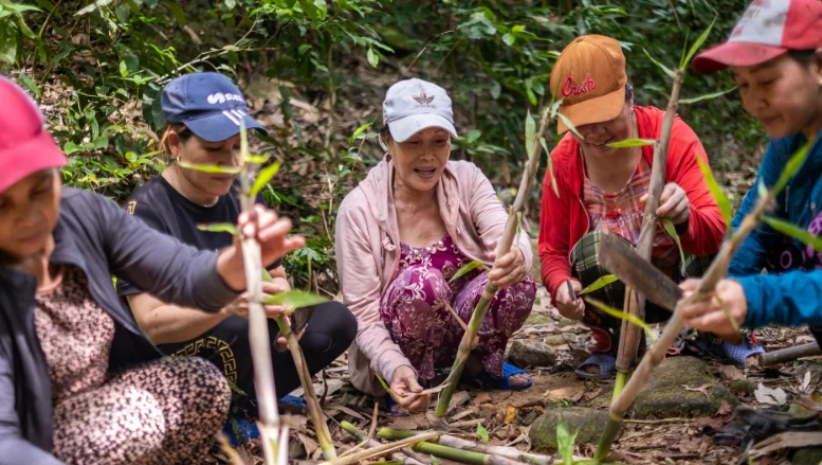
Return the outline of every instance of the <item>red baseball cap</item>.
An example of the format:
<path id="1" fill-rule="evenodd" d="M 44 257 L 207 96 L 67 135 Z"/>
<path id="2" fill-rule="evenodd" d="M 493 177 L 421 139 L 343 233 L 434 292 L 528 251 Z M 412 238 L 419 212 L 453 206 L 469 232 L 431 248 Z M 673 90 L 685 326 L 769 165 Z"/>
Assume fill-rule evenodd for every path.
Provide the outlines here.
<path id="1" fill-rule="evenodd" d="M 66 157 L 54 142 L 51 136 L 44 128 L 44 118 L 36 104 L 25 91 L 5 76 L 0 75 L 0 101 L 2 105 L 0 112 L 0 193 L 20 180 L 34 173 L 45 169 L 64 166 L 67 162 Z"/>
<path id="2" fill-rule="evenodd" d="M 727 42 L 710 49 L 698 55 L 693 62 L 693 69 L 699 73 L 712 73 L 730 66 L 754 66 L 779 56 L 791 50 L 813 50 L 822 47 L 822 2 L 818 0 L 754 0 L 736 25 Z"/>

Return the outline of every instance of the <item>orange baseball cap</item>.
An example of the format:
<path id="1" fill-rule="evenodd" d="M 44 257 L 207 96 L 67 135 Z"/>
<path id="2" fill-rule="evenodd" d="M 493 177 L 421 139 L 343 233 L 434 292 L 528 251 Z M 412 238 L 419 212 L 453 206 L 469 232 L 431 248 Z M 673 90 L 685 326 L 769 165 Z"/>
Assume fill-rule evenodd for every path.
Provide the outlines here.
<path id="1" fill-rule="evenodd" d="M 627 80 L 625 59 L 619 42 L 615 39 L 599 35 L 586 35 L 577 38 L 564 48 L 552 70 L 550 84 L 552 92 L 557 100 L 563 99 L 558 112 L 566 117 L 577 127 L 583 125 L 608 121 L 617 117 L 624 106 L 625 98 L 625 87 Z M 562 120 L 558 120 L 558 134 L 564 134 L 568 129 Z"/>

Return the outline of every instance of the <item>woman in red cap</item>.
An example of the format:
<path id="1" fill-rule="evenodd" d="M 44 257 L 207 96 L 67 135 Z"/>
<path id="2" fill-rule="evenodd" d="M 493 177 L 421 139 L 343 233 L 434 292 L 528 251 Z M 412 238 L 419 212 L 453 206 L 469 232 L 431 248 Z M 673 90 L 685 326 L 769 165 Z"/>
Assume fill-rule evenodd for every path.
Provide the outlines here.
<path id="1" fill-rule="evenodd" d="M 810 150 L 804 164 L 777 198 L 775 210 L 768 213 L 819 236 L 822 231 L 822 147 L 819 138 L 822 119 L 822 4 L 819 0 L 757 0 L 752 3 L 734 29 L 728 41 L 699 55 L 692 63 L 697 72 L 713 72 L 731 66 L 745 108 L 761 122 L 771 139 L 755 184 L 773 187 L 790 157 L 805 144 L 810 143 Z M 730 265 L 729 277 L 718 284 L 717 293 L 741 326 L 754 328 L 773 323 L 784 325 L 809 325 L 818 343 L 822 341 L 822 317 L 822 254 L 764 225 L 760 225 L 743 243 Z M 725 334 L 734 330 L 715 298 L 707 303 L 682 309 L 690 326 Z M 753 188 L 747 194 L 734 221 L 734 228 L 753 210 L 758 198 L 758 188 Z M 692 279 L 682 285 L 686 291 L 694 291 L 700 282 Z"/>
<path id="2" fill-rule="evenodd" d="M 96 194 L 62 187 L 59 168 L 67 162 L 44 128 L 44 121 L 33 101 L 16 85 L 0 75 L 0 184 L 0 453 L 0 464 L 15 465 L 75 463 L 92 464 L 162 464 L 201 463 L 227 416 L 231 392 L 218 368 L 199 358 L 164 358 L 137 326 L 127 308 L 123 307 L 111 282 L 111 275 L 120 276 L 168 301 L 213 312 L 235 299 L 246 284 L 240 247 L 229 247 L 217 252 L 201 252 L 153 230 L 128 215 L 113 202 Z M 302 247 L 302 237 L 287 238 L 290 222 L 259 206 L 253 218 L 239 218 L 244 232 L 259 239 L 266 266 L 287 252 Z"/>
<path id="3" fill-rule="evenodd" d="M 665 112 L 656 108 L 634 105 L 633 90 L 627 82 L 624 57 L 618 40 L 598 35 L 588 35 L 577 38 L 563 50 L 551 73 L 551 88 L 562 102 L 559 111 L 572 122 L 578 133 L 568 132 L 551 154 L 554 170 L 553 176 L 546 172 L 543 190 L 539 247 L 543 281 L 560 313 L 567 318 L 580 320 L 592 329 L 596 345 L 591 356 L 576 371 L 579 376 L 587 378 L 605 378 L 613 375 L 622 321 L 587 305 L 575 295 L 608 272 L 598 263 L 599 237 L 604 232 L 614 233 L 634 245 L 639 238 L 653 159 L 653 147 L 613 148 L 607 144 L 630 138 L 659 139 Z M 697 136 L 687 124 L 677 117 L 673 124 L 667 156 L 664 187 L 656 214 L 674 223 L 686 256 L 683 264 L 674 241 L 659 223 L 653 242 L 652 263 L 679 282 L 686 276 L 700 276 L 711 255 L 718 252 L 726 228 L 719 209 L 702 176 L 696 157 L 707 162 L 706 153 Z M 738 364 L 744 364 L 745 357 L 762 348 L 736 347 L 705 336 L 699 344 L 701 348 L 722 358 L 731 358 Z M 616 281 L 593 293 L 593 297 L 617 308 L 624 306 L 624 285 Z M 663 321 L 670 314 L 648 302 L 645 317 L 652 322 Z M 568 128 L 560 121 L 558 133 L 565 133 Z M 552 189 L 552 176 L 556 181 L 558 196 Z"/>

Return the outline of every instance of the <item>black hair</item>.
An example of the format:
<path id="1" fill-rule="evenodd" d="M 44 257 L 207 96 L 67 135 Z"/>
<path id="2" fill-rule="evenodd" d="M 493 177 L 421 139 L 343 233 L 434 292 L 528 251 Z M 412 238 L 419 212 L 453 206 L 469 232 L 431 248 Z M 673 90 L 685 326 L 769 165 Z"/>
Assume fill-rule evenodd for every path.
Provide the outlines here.
<path id="1" fill-rule="evenodd" d="M 787 54 L 788 56 L 800 64 L 804 66 L 809 66 L 814 63 L 818 62 L 818 57 L 816 49 L 810 49 L 808 50 L 789 50 Z"/>
<path id="2" fill-rule="evenodd" d="M 159 145 L 163 156 L 167 159 L 170 158 L 170 150 L 168 147 L 168 136 L 171 131 L 175 131 L 179 139 L 182 143 L 186 143 L 193 135 L 193 132 L 186 126 L 182 123 L 167 123 L 162 132 L 162 137 Z"/>

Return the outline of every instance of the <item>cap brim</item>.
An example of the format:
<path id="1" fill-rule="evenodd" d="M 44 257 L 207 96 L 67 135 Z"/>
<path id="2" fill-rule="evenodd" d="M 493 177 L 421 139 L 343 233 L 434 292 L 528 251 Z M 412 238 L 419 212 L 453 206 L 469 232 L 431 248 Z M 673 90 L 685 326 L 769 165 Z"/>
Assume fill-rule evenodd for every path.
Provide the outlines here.
<path id="1" fill-rule="evenodd" d="M 30 175 L 42 170 L 66 166 L 67 158 L 57 146 L 48 132 L 44 129 L 40 134 L 25 143 L 0 152 L 0 192 L 4 191 L 11 186 Z"/>
<path id="2" fill-rule="evenodd" d="M 567 106 L 560 106 L 559 113 L 568 118 L 575 127 L 590 124 L 606 122 L 616 118 L 622 110 L 625 103 L 625 91 L 624 87 L 620 87 L 620 89 L 605 95 Z M 557 126 L 557 131 L 560 136 L 569 130 L 563 120 L 559 119 Z"/>
<path id="3" fill-rule="evenodd" d="M 692 64 L 694 70 L 698 73 L 704 74 L 713 73 L 732 66 L 755 66 L 777 57 L 787 52 L 787 49 L 758 43 L 744 42 L 726 42 L 697 55 Z"/>
<path id="4" fill-rule="evenodd" d="M 218 142 L 226 140 L 234 136 L 240 132 L 240 122 L 244 120 L 246 129 L 256 129 L 268 136 L 268 131 L 259 123 L 248 115 L 239 111 L 235 113 L 229 110 L 222 112 L 216 112 L 200 118 L 184 121 L 185 126 L 191 130 L 195 135 L 208 142 Z"/>
<path id="5" fill-rule="evenodd" d="M 392 139 L 397 142 L 404 142 L 418 132 L 431 127 L 439 127 L 446 130 L 455 137 L 459 137 L 453 124 L 445 118 L 441 116 L 433 114 L 418 114 L 405 117 L 401 119 L 388 123 L 388 127 L 391 134 Z"/>

